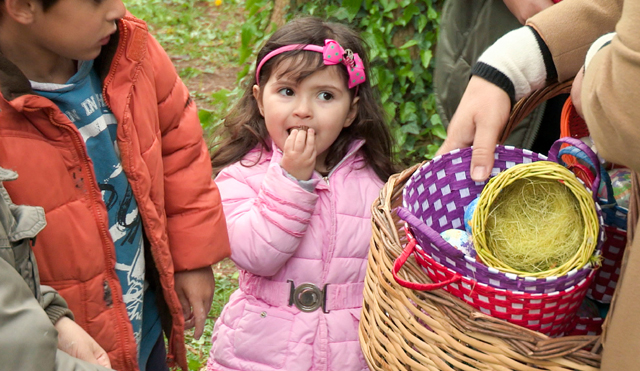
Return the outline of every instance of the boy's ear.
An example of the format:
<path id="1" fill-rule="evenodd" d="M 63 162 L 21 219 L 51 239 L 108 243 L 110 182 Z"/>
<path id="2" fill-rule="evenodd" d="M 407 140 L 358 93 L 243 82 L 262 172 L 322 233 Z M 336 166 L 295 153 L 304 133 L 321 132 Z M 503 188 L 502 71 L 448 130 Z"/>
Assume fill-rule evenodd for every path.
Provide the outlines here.
<path id="1" fill-rule="evenodd" d="M 35 14 L 38 9 L 43 6 L 35 0 L 4 0 L 4 8 L 5 14 L 19 23 L 27 25 L 33 22 L 35 18 Z"/>
<path id="2" fill-rule="evenodd" d="M 252 91 L 253 93 L 254 99 L 256 100 L 261 116 L 265 117 L 264 116 L 264 110 L 262 100 L 260 96 L 261 90 L 260 92 L 260 87 L 257 85 L 253 85 Z"/>
<path id="3" fill-rule="evenodd" d="M 356 96 L 351 103 L 351 105 L 348 113 L 343 127 L 345 128 L 351 125 L 355 119 L 356 115 L 357 116 L 359 104 L 359 96 Z"/>

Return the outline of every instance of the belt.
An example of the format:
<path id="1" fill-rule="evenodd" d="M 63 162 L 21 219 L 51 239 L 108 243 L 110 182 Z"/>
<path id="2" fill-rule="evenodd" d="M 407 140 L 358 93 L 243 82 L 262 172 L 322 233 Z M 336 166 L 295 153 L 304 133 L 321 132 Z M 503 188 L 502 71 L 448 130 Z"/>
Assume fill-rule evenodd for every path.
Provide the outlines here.
<path id="1" fill-rule="evenodd" d="M 283 281 L 274 281 L 243 271 L 239 278 L 239 286 L 245 294 L 253 296 L 272 306 L 294 306 L 303 312 L 312 312 L 321 308 L 326 313 L 334 310 L 358 308 L 362 307 L 364 283 L 326 284 L 321 288 L 311 283 L 303 283 L 296 286 L 293 280 Z"/>

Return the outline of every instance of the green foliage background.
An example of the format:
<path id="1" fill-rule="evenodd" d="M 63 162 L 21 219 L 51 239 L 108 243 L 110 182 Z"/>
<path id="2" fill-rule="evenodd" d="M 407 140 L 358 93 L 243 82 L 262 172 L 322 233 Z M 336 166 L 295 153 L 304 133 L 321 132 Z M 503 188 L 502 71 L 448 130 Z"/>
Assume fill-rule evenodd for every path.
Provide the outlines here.
<path id="1" fill-rule="evenodd" d="M 372 84 L 378 89 L 390 122 L 392 131 L 397 143 L 398 158 L 405 166 L 434 157 L 433 156 L 447 134 L 436 111 L 432 85 L 433 56 L 437 39 L 440 11 L 443 0 L 421 0 L 417 1 L 403 0 L 319 0 L 301 1 L 290 2 L 287 16 L 289 19 L 298 16 L 311 15 L 349 24 L 360 31 L 370 50 Z M 269 24 L 273 2 L 264 0 L 246 0 L 245 5 L 247 12 L 247 20 L 241 29 L 241 45 L 238 62 L 243 68 L 239 75 L 239 81 L 243 81 L 254 67 L 256 52 L 276 28 Z M 233 103 L 242 92 L 234 91 L 221 94 L 216 98 L 228 103 Z M 219 117 L 209 116 L 210 121 L 203 120 L 204 125 L 215 125 Z"/>

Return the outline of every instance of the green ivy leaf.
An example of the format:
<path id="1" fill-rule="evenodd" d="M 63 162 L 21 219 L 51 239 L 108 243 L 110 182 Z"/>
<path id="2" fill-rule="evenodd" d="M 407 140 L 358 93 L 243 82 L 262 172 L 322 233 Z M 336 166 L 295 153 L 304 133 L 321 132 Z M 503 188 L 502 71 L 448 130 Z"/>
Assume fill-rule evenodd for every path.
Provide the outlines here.
<path id="1" fill-rule="evenodd" d="M 435 155 L 435 154 L 440 147 L 441 145 L 441 143 L 436 143 L 438 144 L 428 144 L 427 147 L 428 152 L 424 155 L 424 158 L 429 160 L 436 156 Z"/>
<path id="2" fill-rule="evenodd" d="M 406 149 L 405 144 L 407 137 L 407 133 L 403 132 L 400 127 L 397 127 L 392 130 L 392 134 L 395 140 L 397 147 L 401 148 Z"/>
<path id="3" fill-rule="evenodd" d="M 446 130 L 442 124 L 438 122 L 438 124 L 432 126 L 431 131 L 432 134 L 437 137 L 444 140 L 447 136 Z M 434 115 L 435 116 L 437 117 L 437 115 Z M 432 115 L 432 119 L 433 119 L 433 116 Z M 433 121 L 432 120 L 432 124 L 433 124 Z M 438 119 L 439 121 L 439 116 Z"/>
<path id="4" fill-rule="evenodd" d="M 417 21 L 417 29 L 419 33 L 423 33 L 422 32 L 428 23 L 428 18 L 425 16 L 421 14 L 418 18 Z"/>
<path id="5" fill-rule="evenodd" d="M 420 50 L 421 61 L 422 65 L 424 68 L 428 68 L 431 60 L 432 58 L 432 51 L 428 49 L 424 49 Z"/>
<path id="6" fill-rule="evenodd" d="M 403 21 L 404 25 L 408 24 L 412 19 L 414 16 L 420 14 L 420 11 L 418 7 L 414 4 L 409 4 L 411 5 L 406 6 L 404 10 L 403 11 L 402 16 L 400 17 Z"/>
<path id="7" fill-rule="evenodd" d="M 418 41 L 414 40 L 409 40 L 398 49 L 407 49 L 413 46 L 418 44 Z"/>
<path id="8" fill-rule="evenodd" d="M 349 22 L 353 21 L 353 20 L 357 14 L 361 7 L 363 2 L 362 0 L 343 0 L 342 3 L 342 7 L 347 11 Z"/>
<path id="9" fill-rule="evenodd" d="M 400 105 L 399 114 L 400 112 L 400 121 L 404 123 L 405 122 L 407 122 L 410 115 L 413 114 L 415 115 L 416 110 L 416 106 L 414 102 L 405 102 Z M 416 135 L 419 131 L 419 129 L 416 133 Z"/>
<path id="10" fill-rule="evenodd" d="M 392 101 L 388 101 L 384 103 L 383 104 L 385 111 L 389 117 L 395 117 L 397 105 L 393 102 Z"/>
<path id="11" fill-rule="evenodd" d="M 429 19 L 434 20 L 440 19 L 437 11 L 431 6 L 430 6 L 428 10 L 428 11 L 427 15 Z"/>
<path id="12" fill-rule="evenodd" d="M 387 1 L 387 3 L 384 8 L 385 13 L 386 12 L 390 12 L 398 8 L 398 2 L 397 4 L 396 0 L 393 0 L 391 1 Z M 381 2 L 382 4 L 382 1 Z"/>
<path id="13" fill-rule="evenodd" d="M 411 122 L 409 122 L 409 123 L 402 126 L 401 129 L 404 132 L 410 134 L 419 135 L 420 133 L 420 129 L 415 121 Z"/>

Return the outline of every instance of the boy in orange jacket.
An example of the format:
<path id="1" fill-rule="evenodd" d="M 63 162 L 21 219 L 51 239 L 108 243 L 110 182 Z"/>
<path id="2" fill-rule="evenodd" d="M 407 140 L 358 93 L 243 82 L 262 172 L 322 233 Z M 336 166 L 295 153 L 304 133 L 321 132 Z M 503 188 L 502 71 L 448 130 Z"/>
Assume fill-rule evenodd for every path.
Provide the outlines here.
<path id="1" fill-rule="evenodd" d="M 195 336 L 200 337 L 213 295 L 214 281 L 210 265 L 229 255 L 228 238 L 218 190 L 211 178 L 209 158 L 194 104 L 165 52 L 148 32 L 145 23 L 127 14 L 121 0 L 0 0 L 0 166 L 19 172 L 20 178 L 6 187 L 17 203 L 43 206 L 48 223 L 34 247 L 43 284 L 56 288 L 76 315 L 76 320 L 108 353 L 114 370 L 152 370 L 167 369 L 162 329 L 169 339 L 168 360 L 186 368 L 183 332 L 185 325 L 196 327 Z"/>

